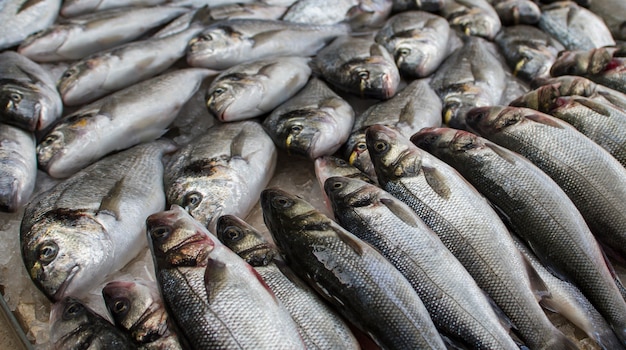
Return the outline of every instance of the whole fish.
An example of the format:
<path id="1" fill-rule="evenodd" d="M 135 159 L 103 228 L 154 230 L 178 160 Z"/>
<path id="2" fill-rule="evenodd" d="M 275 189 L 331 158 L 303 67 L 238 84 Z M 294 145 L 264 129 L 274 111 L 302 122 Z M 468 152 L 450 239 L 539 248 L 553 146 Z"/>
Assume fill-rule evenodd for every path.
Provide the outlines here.
<path id="1" fill-rule="evenodd" d="M 450 34 L 450 27 L 446 19 L 437 15 L 420 11 L 409 11 L 397 14 L 387 20 L 385 24 L 376 34 L 375 41 L 384 46 L 395 57 L 395 62 L 401 73 L 409 77 L 427 77 L 436 70 L 449 53 L 448 45 Z"/>
<path id="2" fill-rule="evenodd" d="M 330 155 L 336 152 L 347 139 L 354 123 L 354 111 L 348 102 L 343 99 L 329 88 L 324 82 L 313 77 L 299 93 L 275 109 L 263 122 L 263 126 L 278 148 L 286 150 L 290 154 L 296 154 L 314 159 L 324 155 Z"/>
<path id="3" fill-rule="evenodd" d="M 305 57 L 285 56 L 260 60 L 236 65 L 220 73 L 213 81 L 207 90 L 206 97 L 207 101 L 206 105 L 211 113 L 221 121 L 233 121 L 253 118 L 269 112 L 298 92 L 307 82 L 311 73 L 311 69 L 308 65 L 310 59 Z"/>
<path id="4" fill-rule="evenodd" d="M 251 265 L 285 307 L 298 326 L 298 329 L 307 349 L 360 349 L 359 344 L 347 325 L 314 291 L 309 288 L 290 271 L 284 265 L 279 259 L 279 253 L 276 247 L 268 242 L 259 231 L 236 216 L 226 215 L 218 219 L 216 232 L 220 241 Z"/>
<path id="5" fill-rule="evenodd" d="M 446 0 L 440 14 L 448 20 L 451 27 L 458 29 L 467 36 L 479 36 L 490 40 L 494 38 L 501 28 L 502 24 L 496 11 L 487 0 Z"/>
<path id="6" fill-rule="evenodd" d="M 615 45 L 615 42 L 609 30 L 603 20 L 595 14 L 571 1 L 562 1 L 547 5 L 541 6 L 542 14 L 538 23 L 538 27 L 561 42 L 568 50 L 589 50 L 589 49 Z"/>
<path id="7" fill-rule="evenodd" d="M 550 69 L 558 54 L 564 47 L 555 39 L 541 30 L 533 26 L 526 25 L 507 26 L 501 30 L 495 38 L 495 42 L 497 43 L 505 57 L 508 64 L 513 70 L 513 74 L 527 81 L 550 77 Z"/>
<path id="8" fill-rule="evenodd" d="M 37 173 L 37 166 L 34 134 L 9 125 L 4 124 L 0 124 L 0 211 L 5 212 L 15 212 L 25 205 L 30 198 L 34 190 Z"/>
<path id="9" fill-rule="evenodd" d="M 328 301 L 348 320 L 360 329 L 370 335 L 381 348 L 407 349 L 427 348 L 432 349 L 446 349 L 443 341 L 439 335 L 422 302 L 409 283 L 395 267 L 373 248 L 341 227 L 304 200 L 278 189 L 272 188 L 263 191 L 261 195 L 261 203 L 264 221 L 290 268 Z"/>
<path id="10" fill-rule="evenodd" d="M 148 239 L 154 262 L 157 279 L 164 300 L 183 336 L 193 349 L 305 349 L 294 321 L 252 267 L 230 250 L 179 206 L 173 206 L 170 210 L 156 213 L 147 217 Z"/>
<path id="11" fill-rule="evenodd" d="M 438 12 L 443 6 L 445 0 L 421 0 L 417 1 L 413 0 L 393 0 L 392 12 L 397 13 L 412 10 L 419 10 L 434 13 Z"/>
<path id="12" fill-rule="evenodd" d="M 273 174 L 277 158 L 275 146 L 260 124 L 254 121 L 242 121 L 234 123 L 217 124 L 185 146 L 172 156 L 166 167 L 164 182 L 168 203 L 181 206 L 197 220 L 214 232 L 217 219 L 222 215 L 231 214 L 241 217 L 245 217 L 257 201 L 261 192 L 267 185 Z"/>
<path id="13" fill-rule="evenodd" d="M 163 209 L 165 202 L 162 181 L 163 167 L 161 159 L 164 153 L 173 151 L 173 144 L 165 141 L 154 141 L 114 154 L 95 163 L 38 195 L 27 205 L 20 229 L 20 241 L 24 265 L 35 284 L 50 300 L 60 300 L 67 295 L 80 296 L 90 291 L 105 279 L 109 273 L 116 272 L 145 248 L 144 219 L 150 214 Z"/>
<path id="14" fill-rule="evenodd" d="M 160 38 L 151 38 L 122 45 L 90 55 L 70 65 L 58 82 L 58 88 L 66 105 L 70 106 L 86 104 L 111 93 L 157 75 L 171 66 L 179 59 L 185 55 L 187 42 L 203 29 L 205 25 L 207 10 L 203 9 L 197 12 L 194 18 L 187 28 L 179 32 Z"/>
<path id="15" fill-rule="evenodd" d="M 498 15 L 502 24 L 505 26 L 509 26 L 521 24 L 536 24 L 539 20 L 541 16 L 541 11 L 538 5 L 531 0 L 486 0 L 491 4 Z"/>
<path id="16" fill-rule="evenodd" d="M 589 10 L 601 18 L 605 22 L 613 37 L 616 40 L 626 41 L 626 2 L 615 0 L 611 0 L 595 1 L 591 0 L 588 6 Z"/>
<path id="17" fill-rule="evenodd" d="M 452 168 L 414 145 L 407 139 L 393 130 L 381 125 L 374 125 L 367 130 L 367 145 L 382 188 L 410 206 L 435 233 L 474 278 L 476 282 L 508 316 L 526 345 L 534 349 L 576 349 L 575 345 L 569 340 L 552 324 L 538 304 L 534 293 L 546 290 L 526 264 L 512 242 L 509 232 L 487 201 Z"/>
<path id="18" fill-rule="evenodd" d="M 365 97 L 381 99 L 388 99 L 394 96 L 400 82 L 399 72 L 389 52 L 381 45 L 370 39 L 358 37 L 343 36 L 337 38 L 329 45 L 319 51 L 312 63 L 321 77 L 335 87 L 341 90 Z"/>
<path id="19" fill-rule="evenodd" d="M 137 347 L 143 350 L 156 350 L 160 349 L 177 350 L 182 348 L 172 322 L 168 315 L 156 283 L 143 280 L 135 281 L 113 281 L 106 284 L 102 290 L 102 294 L 107 308 L 113 319 L 116 326 L 127 332 Z"/>
<path id="20" fill-rule="evenodd" d="M 479 190 L 502 214 L 511 229 L 526 241 L 537 255 L 554 273 L 576 285 L 595 306 L 614 325 L 616 330 L 623 329 L 626 321 L 626 301 L 622 298 L 604 258 L 602 250 L 574 204 L 552 179 L 540 169 L 523 157 L 471 133 L 452 129 L 424 129 L 412 137 L 412 141 L 422 148 L 440 158 L 460 172 L 462 176 Z"/>
<path id="21" fill-rule="evenodd" d="M 167 22 L 189 10 L 187 8 L 164 6 L 162 7 L 143 7 L 121 8 L 98 12 L 64 20 L 39 33 L 30 36 L 19 45 L 18 52 L 38 62 L 53 62 L 80 59 L 99 51 L 105 50 L 136 39 L 151 29 Z"/>
<path id="22" fill-rule="evenodd" d="M 90 13 L 122 7 L 139 6 L 145 6 L 158 5 L 172 1 L 170 0 L 64 0 L 59 13 L 64 17 L 74 17 L 88 13 Z"/>
<path id="23" fill-rule="evenodd" d="M 466 38 L 463 46 L 450 55 L 433 75 L 430 84 L 443 102 L 443 121 L 451 127 L 461 129 L 465 128 L 464 116 L 473 107 L 493 105 L 499 103 L 505 86 L 505 75 L 503 66 L 488 42 L 482 38 L 470 36 Z"/>
<path id="24" fill-rule="evenodd" d="M 72 297 L 68 297 L 63 300 L 53 305 L 51 312 L 51 328 L 50 332 L 51 336 L 50 342 L 55 350 L 71 350 L 88 349 L 99 350 L 114 349 L 127 350 L 136 349 L 131 340 L 126 334 L 116 328 L 108 321 L 83 304 L 80 300 Z"/>
<path id="25" fill-rule="evenodd" d="M 610 255 L 615 254 L 623 258 L 626 254 L 626 204 L 623 200 L 626 196 L 626 169 L 606 151 L 565 122 L 532 109 L 513 107 L 494 106 L 492 107 L 478 108 L 470 112 L 467 117 L 468 126 L 483 137 L 514 151 L 526 157 L 552 178 L 565 192 L 580 211 L 592 232 Z M 619 321 L 610 321 L 621 340 L 626 339 L 626 327 Z M 617 318 L 624 318 L 625 313 Z"/>
<path id="26" fill-rule="evenodd" d="M 250 19 L 233 19 L 217 22 L 205 29 L 189 42 L 186 53 L 187 63 L 192 66 L 223 70 L 244 62 L 282 56 L 312 56 L 336 37 L 347 34 L 350 29 L 346 24 L 324 25 L 317 25 L 276 20 Z"/>
<path id="27" fill-rule="evenodd" d="M 392 98 L 386 101 L 380 102 L 372 106 L 356 118 L 351 134 L 347 141 L 342 148 L 343 157 L 352 165 L 364 172 L 370 177 L 375 178 L 375 172 L 366 146 L 365 133 L 367 128 L 372 125 L 383 124 L 395 128 L 408 137 L 424 127 L 441 126 L 442 105 L 437 95 L 430 86 L 428 79 L 417 79 L 409 84 Z"/>
<path id="28" fill-rule="evenodd" d="M 343 177 L 332 177 L 325 181 L 324 189 L 331 201 L 335 217 L 342 226 L 361 239 L 373 245 L 382 254 L 407 278 L 422 300 L 438 330 L 444 334 L 475 349 L 517 349 L 518 347 L 508 334 L 489 302 L 470 274 L 446 247 L 439 238 L 417 215 L 413 210 L 400 200 L 378 187 L 360 180 Z"/>
<path id="29" fill-rule="evenodd" d="M 19 44 L 31 34 L 44 30 L 53 24 L 57 18 L 62 0 L 6 0 L 0 2 L 0 51 Z"/>
<path id="30" fill-rule="evenodd" d="M 291 22 L 317 24 L 334 24 L 342 22 L 346 22 L 354 29 L 361 29 L 367 27 L 375 27 L 383 23 L 391 12 L 392 6 L 392 0 L 300 0 L 291 5 L 281 20 Z"/>
<path id="31" fill-rule="evenodd" d="M 142 82 L 116 92 L 81 108 L 59 120 L 47 133 L 37 147 L 38 165 L 52 177 L 61 178 L 69 176 L 89 164 L 114 151 L 125 149 L 139 143 L 153 140 L 165 133 L 168 125 L 173 121 L 184 102 L 188 100 L 199 87 L 203 80 L 213 73 L 209 70 L 194 68 L 173 71 Z"/>
<path id="32" fill-rule="evenodd" d="M 53 79 L 46 70 L 26 57 L 12 51 L 6 51 L 0 54 L 0 107 L 0 121 L 17 126 L 28 131 L 43 130 L 60 117 L 63 110 L 63 105 Z"/>
<path id="33" fill-rule="evenodd" d="M 541 94 L 545 90 L 540 90 L 541 86 L 550 85 L 558 90 L 558 96 L 573 96 L 577 95 L 585 97 L 589 97 L 597 100 L 600 102 L 606 102 L 614 105 L 626 111 L 626 94 L 593 82 L 586 78 L 578 76 L 565 75 L 542 80 L 535 81 L 535 90 L 531 91 L 517 99 L 516 103 L 523 103 L 529 106 L 534 106 L 528 108 L 539 109 L 538 104 Z"/>

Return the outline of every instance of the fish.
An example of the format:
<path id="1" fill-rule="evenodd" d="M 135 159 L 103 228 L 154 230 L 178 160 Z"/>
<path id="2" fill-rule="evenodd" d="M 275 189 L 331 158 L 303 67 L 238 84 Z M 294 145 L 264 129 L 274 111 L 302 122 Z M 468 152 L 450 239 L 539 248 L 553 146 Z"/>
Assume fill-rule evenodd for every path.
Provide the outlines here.
<path id="1" fill-rule="evenodd" d="M 377 182 L 359 169 L 351 165 L 346 161 L 340 158 L 333 156 L 323 156 L 315 159 L 314 163 L 315 175 L 322 189 L 327 178 L 338 176 L 358 179 L 367 183 L 377 184 Z"/>
<path id="2" fill-rule="evenodd" d="M 510 26 L 524 24 L 534 25 L 538 22 L 541 16 L 541 11 L 539 6 L 534 2 L 530 0 L 486 0 L 491 4 L 498 15 L 502 24 L 505 26 Z"/>
<path id="3" fill-rule="evenodd" d="M 285 307 L 298 326 L 299 333 L 302 338 L 307 349 L 360 349 L 359 343 L 346 323 L 322 299 L 301 280 L 296 277 L 279 259 L 279 253 L 276 247 L 272 244 L 255 228 L 239 218 L 231 215 L 225 215 L 218 218 L 216 233 L 219 240 L 227 247 L 236 253 L 243 259 L 250 264 Z"/>
<path id="4" fill-rule="evenodd" d="M 513 74 L 527 81 L 550 77 L 550 69 L 555 61 L 559 52 L 565 49 L 560 42 L 536 27 L 528 25 L 517 25 L 505 27 L 496 35 L 495 40 L 504 55 L 509 66 L 513 70 Z"/>
<path id="5" fill-rule="evenodd" d="M 147 350 L 155 350 L 159 349 L 178 350 L 184 349 L 181 345 L 174 325 L 166 310 L 156 282 L 144 280 L 129 281 L 118 280 L 107 283 L 102 289 L 102 293 L 107 309 L 112 317 L 116 326 L 128 333 L 138 349 Z"/>
<path id="6" fill-rule="evenodd" d="M 500 19 L 497 13 L 490 3 L 486 0 L 446 0 L 440 14 L 448 20 L 451 27 L 456 29 L 468 36 L 478 36 L 487 39 L 492 40 L 500 30 L 502 26 Z"/>
<path id="7" fill-rule="evenodd" d="M 54 81 L 50 74 L 39 65 L 26 57 L 12 51 L 0 52 L 0 122 L 15 125 L 27 131 L 40 131 L 45 129 L 61 116 L 63 109 L 63 105 Z"/>
<path id="8" fill-rule="evenodd" d="M 277 147 L 286 151 L 290 154 L 295 154 L 307 157 L 313 160 L 321 156 L 334 154 L 347 139 L 354 123 L 355 113 L 351 105 L 329 88 L 323 81 L 313 77 L 300 92 L 276 108 L 264 120 L 262 125 Z"/>
<path id="9" fill-rule="evenodd" d="M 282 18 L 283 21 L 314 24 L 334 24 L 342 22 L 349 23 L 353 30 L 363 29 L 369 27 L 375 27 L 383 23 L 391 12 L 393 1 L 389 0 L 298 0 L 287 11 Z"/>
<path id="10" fill-rule="evenodd" d="M 573 349 L 578 348 L 551 323 L 537 302 L 537 294 L 546 293 L 545 287 L 516 250 L 507 228 L 484 197 L 451 167 L 416 146 L 407 138 L 390 128 L 376 124 L 367 130 L 367 145 L 382 188 L 411 207 L 418 215 L 439 237 L 446 246 L 474 278 L 478 286 L 482 288 L 508 317 L 522 340 L 529 348 Z"/>
<path id="11" fill-rule="evenodd" d="M 240 64 L 223 71 L 213 80 L 206 93 L 206 104 L 209 111 L 220 121 L 227 122 L 242 120 L 257 117 L 269 112 L 294 95 L 305 86 L 311 74 L 311 69 L 308 64 L 311 58 L 292 56 L 284 56 L 259 60 Z"/>
<path id="12" fill-rule="evenodd" d="M 397 14 L 389 18 L 375 36 L 375 41 L 384 46 L 393 56 L 400 73 L 404 76 L 419 78 L 426 77 L 433 73 L 450 53 L 448 47 L 450 36 L 450 27 L 446 19 L 437 15 L 421 11 L 410 11 Z"/>
<path id="13" fill-rule="evenodd" d="M 74 350 L 83 349 L 91 349 L 98 350 L 113 349 L 127 350 L 136 349 L 129 337 L 124 333 L 116 328 L 107 320 L 93 311 L 78 299 L 72 297 L 68 297 L 63 300 L 53 305 L 51 312 L 51 328 L 50 332 L 51 336 L 50 342 L 55 350 L 68 349 Z"/>
<path id="14" fill-rule="evenodd" d="M 439 332 L 473 348 L 514 349 L 518 348 L 502 324 L 483 292 L 465 268 L 444 245 L 439 238 L 417 215 L 409 206 L 377 186 L 355 179 L 343 177 L 331 177 L 325 181 L 324 189 L 332 204 L 334 214 L 340 225 L 359 238 L 371 244 L 393 264 L 409 281 L 423 302 Z"/>
<path id="15" fill-rule="evenodd" d="M 20 243 L 23 262 L 33 282 L 50 300 L 57 301 L 68 295 L 80 297 L 98 286 L 111 273 L 116 272 L 146 247 L 145 231 L 145 217 L 164 208 L 165 198 L 162 182 L 163 170 L 162 158 L 164 154 L 173 152 L 176 148 L 170 141 L 162 140 L 139 145 L 100 160 L 34 197 L 26 206 L 20 229 Z"/>
<path id="16" fill-rule="evenodd" d="M 200 86 L 203 80 L 214 73 L 210 70 L 194 68 L 173 71 L 133 85 L 81 107 L 76 111 L 61 118 L 42 138 L 37 147 L 37 157 L 39 166 L 51 176 L 57 178 L 65 178 L 113 151 L 125 149 L 139 143 L 153 140 L 165 133 L 168 126 L 174 119 L 182 106 L 195 92 Z"/>
<path id="17" fill-rule="evenodd" d="M 516 102 L 527 104 L 528 108 L 539 109 L 537 105 L 540 95 L 545 90 L 540 90 L 541 86 L 551 85 L 558 90 L 558 96 L 571 96 L 575 95 L 593 98 L 601 102 L 607 102 L 626 111 L 626 94 L 596 83 L 584 77 L 567 75 L 535 81 L 533 85 L 535 90 L 529 92 L 523 96 L 519 97 Z M 531 106 L 537 106 L 536 108 Z"/>
<path id="18" fill-rule="evenodd" d="M 16 127 L 5 124 L 0 124 L 0 211 L 5 212 L 16 212 L 26 204 L 34 191 L 37 173 L 37 165 L 35 147 L 35 138 L 33 134 Z"/>
<path id="19" fill-rule="evenodd" d="M 439 96 L 443 103 L 442 117 L 444 123 L 451 127 L 461 129 L 465 128 L 464 117 L 468 110 L 474 107 L 495 105 L 500 101 L 505 85 L 505 71 L 503 66 L 490 43 L 479 37 L 470 36 L 465 38 L 463 46 L 450 55 L 433 75 L 430 82 L 431 86 Z"/>
<path id="20" fill-rule="evenodd" d="M 626 41 L 626 3 L 618 0 L 606 0 L 604 1 L 589 1 L 588 7 L 590 11 L 601 18 L 606 24 L 612 35 L 615 40 Z"/>
<path id="21" fill-rule="evenodd" d="M 60 15 L 67 18 L 86 14 L 96 12 L 113 9 L 114 8 L 137 6 L 149 6 L 160 5 L 170 1 L 168 0 L 90 0 L 64 0 L 60 10 Z"/>
<path id="22" fill-rule="evenodd" d="M 569 281 L 578 287 L 598 310 L 615 326 L 616 331 L 625 329 L 626 302 L 622 297 L 611 272 L 612 268 L 608 267 L 602 250 L 578 209 L 556 182 L 531 162 L 518 154 L 469 132 L 445 128 L 422 129 L 411 139 L 415 144 L 451 165 L 498 209 L 510 229 L 525 240 L 543 263 L 560 278 Z"/>
<path id="23" fill-rule="evenodd" d="M 244 218 L 256 203 L 262 190 L 269 182 L 274 172 L 277 158 L 276 148 L 272 140 L 265 132 L 260 124 L 255 121 L 241 121 L 215 125 L 183 147 L 171 157 L 166 166 L 164 180 L 167 202 L 171 205 L 175 204 L 181 206 L 197 220 L 214 232 L 217 219 L 222 215 L 231 214 Z"/>
<path id="24" fill-rule="evenodd" d="M 404 135 L 408 137 L 424 127 L 441 126 L 442 104 L 434 90 L 429 84 L 431 80 L 425 79 L 416 79 L 409 84 L 392 98 L 373 105 L 355 119 L 351 134 L 341 150 L 343 156 L 349 163 L 365 173 L 373 179 L 376 175 L 367 148 L 365 137 L 366 130 L 370 125 L 382 124 L 396 128 Z"/>
<path id="25" fill-rule="evenodd" d="M 189 41 L 186 51 L 186 61 L 191 66 L 222 70 L 249 61 L 282 56 L 313 56 L 337 36 L 348 34 L 350 29 L 346 24 L 323 25 L 317 25 L 302 23 L 295 23 L 279 20 L 247 19 L 229 19 L 231 20 L 219 21 L 209 26 Z"/>
<path id="26" fill-rule="evenodd" d="M 400 83 L 400 75 L 393 58 L 387 50 L 381 45 L 376 43 L 371 39 L 359 37 L 341 36 L 320 51 L 314 58 L 312 63 L 315 68 L 316 75 L 320 76 L 331 85 L 340 90 L 364 97 L 369 97 L 379 99 L 388 99 L 394 96 Z"/>
<path id="27" fill-rule="evenodd" d="M 542 15 L 537 25 L 542 30 L 560 41 L 567 50 L 587 50 L 607 46 L 613 46 L 616 44 L 609 30 L 603 20 L 595 14 L 571 1 L 560 1 L 552 4 L 541 6 Z"/>
<path id="28" fill-rule="evenodd" d="M 7 0 L 0 2 L 0 50 L 7 49 L 20 44 L 23 41 L 30 35 L 43 30 L 51 26 L 56 21 L 62 1 L 60 0 Z"/>
<path id="29" fill-rule="evenodd" d="M 268 188 L 261 193 L 261 205 L 263 213 L 263 219 L 288 266 L 301 278 L 333 305 L 338 312 L 355 326 L 366 333 L 382 348 L 414 348 L 446 349 L 443 341 L 439 335 L 422 302 L 407 280 L 394 266 L 372 247 L 362 241 L 330 219 L 304 200 L 277 188 Z"/>
<path id="30" fill-rule="evenodd" d="M 37 62 L 46 62 L 69 61 L 83 58 L 96 52 L 112 48 L 138 38 L 151 29 L 163 24 L 188 11 L 188 8 L 165 6 L 159 7 L 143 7 L 121 8 L 98 12 L 68 19 L 55 24 L 43 31 L 29 36 L 19 45 L 17 52 Z"/>
<path id="31" fill-rule="evenodd" d="M 207 10 L 197 11 L 194 18 L 187 28 L 171 35 L 159 38 L 150 38 L 125 44 L 90 55 L 71 64 L 67 69 L 58 82 L 58 89 L 66 106 L 77 106 L 92 102 L 109 94 L 160 74 L 185 55 L 187 43 L 205 27 L 206 15 Z M 218 74 L 217 70 L 214 74 Z"/>
<path id="32" fill-rule="evenodd" d="M 250 265 L 225 246 L 201 224 L 194 219 L 181 207 L 174 205 L 169 210 L 155 213 L 146 218 L 149 244 L 154 262 L 156 276 L 163 298 L 172 318 L 179 327 L 182 336 L 192 349 L 236 348 L 283 349 L 305 349 L 296 325 L 289 314 Z"/>
<path id="33" fill-rule="evenodd" d="M 425 11 L 428 12 L 435 13 L 441 10 L 445 1 L 446 0 L 421 0 L 417 1 L 413 0 L 393 0 L 392 13 L 396 13 L 413 10 Z"/>

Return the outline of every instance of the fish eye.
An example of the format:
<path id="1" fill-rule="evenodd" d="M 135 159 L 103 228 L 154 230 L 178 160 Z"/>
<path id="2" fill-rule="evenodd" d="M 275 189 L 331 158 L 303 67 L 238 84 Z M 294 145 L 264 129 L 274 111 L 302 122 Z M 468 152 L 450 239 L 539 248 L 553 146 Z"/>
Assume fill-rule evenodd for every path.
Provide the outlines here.
<path id="1" fill-rule="evenodd" d="M 45 147 L 46 147 L 53 143 L 59 138 L 58 135 L 52 134 L 48 136 L 45 139 L 40 142 L 40 146 Z"/>
<path id="2" fill-rule="evenodd" d="M 506 118 L 504 119 L 502 124 L 504 128 L 512 125 L 517 124 L 520 119 L 516 116 L 512 116 L 514 117 Z"/>
<path id="3" fill-rule="evenodd" d="M 345 160 L 338 158 L 336 160 L 336 164 L 339 166 L 343 167 L 348 166 L 348 164 Z"/>
<path id="4" fill-rule="evenodd" d="M 209 34 L 204 34 L 200 36 L 200 39 L 206 41 L 212 41 L 213 39 L 213 37 Z"/>
<path id="5" fill-rule="evenodd" d="M 304 128 L 300 125 L 294 125 L 290 127 L 290 130 L 292 134 L 299 134 L 303 129 Z"/>
<path id="6" fill-rule="evenodd" d="M 183 199 L 182 206 L 188 210 L 196 208 L 201 202 L 203 199 L 203 197 L 201 193 L 194 191 L 186 194 Z"/>
<path id="7" fill-rule="evenodd" d="M 363 80 L 365 80 L 369 79 L 369 72 L 365 70 L 362 70 L 357 73 L 359 78 Z"/>
<path id="8" fill-rule="evenodd" d="M 76 71 L 73 69 L 67 69 L 64 73 L 63 72 L 62 79 L 67 79 L 71 77 L 75 74 Z"/>
<path id="9" fill-rule="evenodd" d="M 227 241 L 236 242 L 242 239 L 244 235 L 243 232 L 240 228 L 233 226 L 228 226 L 224 231 L 224 237 L 229 240 Z"/>
<path id="10" fill-rule="evenodd" d="M 218 87 L 213 91 L 213 95 L 216 96 L 218 96 L 222 94 L 226 91 L 226 89 L 222 87 Z"/>
<path id="11" fill-rule="evenodd" d="M 38 251 L 38 261 L 46 265 L 53 261 L 56 257 L 58 253 L 58 245 L 52 241 L 47 241 L 49 242 L 44 242 L 39 246 Z"/>
<path id="12" fill-rule="evenodd" d="M 152 228 L 150 231 L 150 235 L 155 239 L 159 240 L 168 237 L 171 232 L 171 231 L 170 227 L 166 226 L 159 226 Z"/>
<path id="13" fill-rule="evenodd" d="M 77 302 L 74 302 L 67 304 L 63 312 L 63 319 L 66 320 L 74 318 L 84 310 L 84 306 L 81 304 Z"/>
<path id="14" fill-rule="evenodd" d="M 293 201 L 290 199 L 286 197 L 282 196 L 278 196 L 274 198 L 273 202 L 273 206 L 276 208 L 281 208 L 283 209 L 291 207 L 293 205 Z"/>
<path id="15" fill-rule="evenodd" d="M 389 147 L 389 144 L 383 141 L 376 141 L 374 145 L 374 150 L 379 153 L 381 153 L 387 151 Z"/>
<path id="16" fill-rule="evenodd" d="M 359 151 L 363 151 L 367 150 L 367 146 L 365 142 L 360 142 L 356 145 L 356 149 Z"/>
<path id="17" fill-rule="evenodd" d="M 19 103 L 22 99 L 22 95 L 16 92 L 12 92 L 9 96 L 10 99 L 15 103 Z"/>
<path id="18" fill-rule="evenodd" d="M 337 181 L 333 183 L 332 186 L 335 189 L 340 189 L 344 187 L 344 184 L 341 182 Z"/>
<path id="19" fill-rule="evenodd" d="M 411 52 L 412 51 L 408 48 L 399 48 L 397 52 L 397 54 L 401 55 L 402 56 L 408 56 Z"/>
<path id="20" fill-rule="evenodd" d="M 129 310 L 129 301 L 126 299 L 117 299 L 119 300 L 115 300 L 112 306 L 111 310 L 115 315 L 122 316 L 126 314 Z"/>

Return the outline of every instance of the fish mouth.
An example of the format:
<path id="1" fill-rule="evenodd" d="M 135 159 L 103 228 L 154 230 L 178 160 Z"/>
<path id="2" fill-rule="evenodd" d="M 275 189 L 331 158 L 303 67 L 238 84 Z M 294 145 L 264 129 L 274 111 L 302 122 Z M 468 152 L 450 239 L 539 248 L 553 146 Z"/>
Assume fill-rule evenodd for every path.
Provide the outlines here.
<path id="1" fill-rule="evenodd" d="M 55 293 L 52 296 L 55 301 L 60 301 L 63 297 L 65 293 L 69 286 L 80 270 L 80 266 L 78 265 L 74 265 L 70 270 L 69 274 L 57 289 Z"/>

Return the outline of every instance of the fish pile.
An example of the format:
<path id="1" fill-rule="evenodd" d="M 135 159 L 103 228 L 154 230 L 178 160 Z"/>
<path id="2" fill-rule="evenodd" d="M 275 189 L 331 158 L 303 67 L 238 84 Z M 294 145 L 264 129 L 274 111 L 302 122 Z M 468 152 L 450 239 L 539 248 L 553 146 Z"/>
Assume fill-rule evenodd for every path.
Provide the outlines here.
<path id="1" fill-rule="evenodd" d="M 54 349 L 96 348 L 163 349 L 447 349 L 626 349 L 626 290 L 620 278 L 626 265 L 626 3 L 622 0 L 561 1 L 537 0 L 218 0 L 4 0 L 0 10 L 0 211 L 21 221 L 16 233 L 24 272 L 51 306 L 48 336 L 34 341 Z M 120 273 L 135 263 L 143 267 L 145 273 Z M 567 321 L 555 323 L 555 312 Z M 307 185 L 294 186 L 299 176 Z"/>

